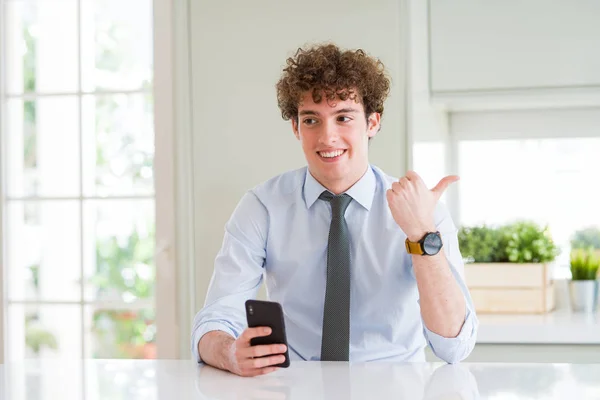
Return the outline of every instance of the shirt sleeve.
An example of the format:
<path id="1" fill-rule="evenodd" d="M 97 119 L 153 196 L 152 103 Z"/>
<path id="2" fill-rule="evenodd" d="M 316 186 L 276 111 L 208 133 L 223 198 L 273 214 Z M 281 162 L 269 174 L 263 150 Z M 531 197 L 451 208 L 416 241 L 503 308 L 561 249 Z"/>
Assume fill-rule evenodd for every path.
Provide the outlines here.
<path id="1" fill-rule="evenodd" d="M 475 346 L 479 322 L 477 318 L 472 300 L 464 279 L 464 263 L 460 252 L 457 235 L 458 231 L 446 207 L 440 203 L 436 210 L 436 225 L 441 234 L 444 247 L 444 252 L 453 275 L 457 282 L 465 298 L 466 307 L 465 314 L 465 320 L 459 333 L 456 337 L 450 338 L 444 337 L 429 330 L 423 321 L 423 328 L 425 337 L 434 354 L 439 358 L 451 364 L 459 362 L 465 359 L 471 352 Z"/>
<path id="2" fill-rule="evenodd" d="M 193 322 L 191 337 L 191 348 L 192 356 L 198 362 L 202 362 L 202 356 L 198 350 L 198 344 L 203 335 L 211 331 L 223 331 L 236 338 L 243 332 L 247 325 L 244 302 L 248 299 L 255 298 L 263 278 L 263 268 L 266 255 L 266 242 L 268 226 L 268 213 L 265 207 L 253 192 L 247 192 L 240 201 L 226 225 L 222 246 L 215 259 L 214 270 L 207 293 L 204 306 L 196 315 Z"/>

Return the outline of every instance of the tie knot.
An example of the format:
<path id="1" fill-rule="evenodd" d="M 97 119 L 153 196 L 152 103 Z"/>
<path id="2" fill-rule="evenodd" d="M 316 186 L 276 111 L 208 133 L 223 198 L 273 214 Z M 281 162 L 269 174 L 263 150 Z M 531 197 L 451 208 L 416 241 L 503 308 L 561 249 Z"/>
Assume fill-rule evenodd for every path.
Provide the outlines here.
<path id="1" fill-rule="evenodd" d="M 329 201 L 332 207 L 332 217 L 343 217 L 347 208 L 353 198 L 347 194 L 335 195 L 327 191 L 325 191 L 318 197 L 322 200 Z"/>

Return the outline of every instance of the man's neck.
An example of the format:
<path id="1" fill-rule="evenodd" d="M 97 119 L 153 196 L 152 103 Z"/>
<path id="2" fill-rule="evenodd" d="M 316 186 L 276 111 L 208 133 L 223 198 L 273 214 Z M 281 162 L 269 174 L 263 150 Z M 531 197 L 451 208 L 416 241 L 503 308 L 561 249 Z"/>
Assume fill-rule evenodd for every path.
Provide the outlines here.
<path id="1" fill-rule="evenodd" d="M 361 174 L 356 177 L 350 179 L 346 179 L 333 182 L 322 182 L 311 173 L 313 177 L 318 182 L 333 194 L 338 195 L 347 191 L 359 181 L 364 175 L 369 168 L 368 164 Z"/>

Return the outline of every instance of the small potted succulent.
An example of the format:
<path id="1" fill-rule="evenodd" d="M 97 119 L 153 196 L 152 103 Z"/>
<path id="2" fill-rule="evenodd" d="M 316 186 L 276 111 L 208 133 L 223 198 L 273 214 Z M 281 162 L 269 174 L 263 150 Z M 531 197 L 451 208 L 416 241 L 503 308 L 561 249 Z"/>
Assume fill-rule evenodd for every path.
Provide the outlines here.
<path id="1" fill-rule="evenodd" d="M 587 249 L 572 249 L 570 257 L 570 267 L 572 275 L 572 279 L 569 283 L 569 288 L 571 304 L 573 311 L 579 312 L 581 311 L 590 313 L 595 312 L 597 308 L 599 283 L 597 279 L 597 274 L 600 267 L 600 257 L 594 249 L 591 247 Z"/>
<path id="2" fill-rule="evenodd" d="M 572 251 L 571 256 L 571 264 L 572 280 L 570 284 L 571 303 L 575 303 L 580 297 L 585 290 L 584 287 L 588 287 L 588 291 L 593 292 L 592 286 L 600 286 L 600 283 L 594 284 L 592 280 L 600 278 L 598 271 L 594 277 L 593 273 L 594 269 L 599 270 L 599 268 L 595 266 L 596 260 L 600 260 L 600 228 L 596 226 L 589 226 L 576 231 L 573 235 L 570 242 Z M 597 303 L 594 307 L 598 307 Z M 600 294 L 595 295 L 600 297 Z M 575 304 L 572 309 L 575 309 Z"/>

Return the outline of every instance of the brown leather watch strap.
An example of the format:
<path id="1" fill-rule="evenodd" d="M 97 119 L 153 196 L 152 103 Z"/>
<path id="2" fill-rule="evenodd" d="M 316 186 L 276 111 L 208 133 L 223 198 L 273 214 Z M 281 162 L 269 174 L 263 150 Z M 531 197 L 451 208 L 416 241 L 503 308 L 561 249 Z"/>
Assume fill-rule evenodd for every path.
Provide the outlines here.
<path id="1" fill-rule="evenodd" d="M 406 249 L 409 254 L 423 255 L 424 253 L 422 246 L 419 242 L 412 242 L 407 238 L 405 241 Z"/>

